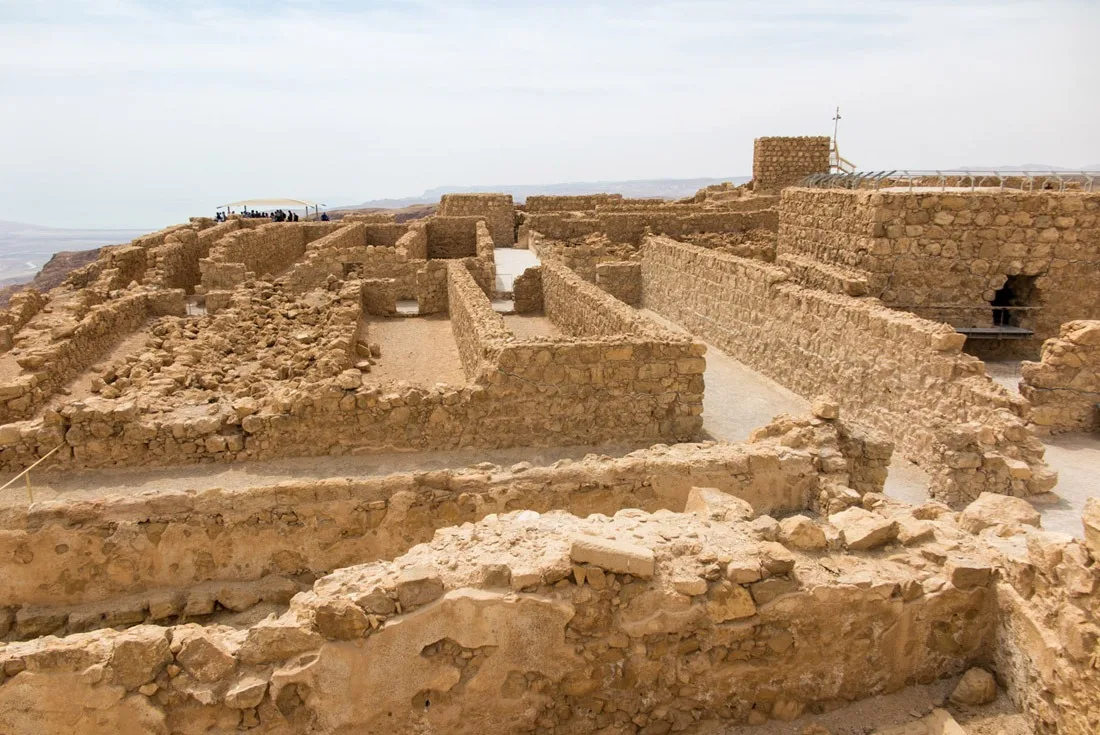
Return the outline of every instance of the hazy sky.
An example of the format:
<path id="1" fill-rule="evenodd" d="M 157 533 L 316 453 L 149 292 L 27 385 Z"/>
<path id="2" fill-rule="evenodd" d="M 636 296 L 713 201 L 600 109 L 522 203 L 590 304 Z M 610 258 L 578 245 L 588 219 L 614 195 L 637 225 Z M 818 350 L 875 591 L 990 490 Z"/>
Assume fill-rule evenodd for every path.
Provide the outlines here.
<path id="1" fill-rule="evenodd" d="M 1040 163 L 1064 166 L 1100 165 L 1100 0 L 837 0 L 524 2 L 518 0 L 282 1 L 0 0 L 0 219 L 69 227 L 157 227 L 203 213 L 230 199 L 287 196 L 346 202 L 411 195 L 438 185 L 531 184 L 583 180 L 748 175 L 756 135 L 831 134 L 833 106 L 842 106 L 841 150 L 863 169 Z"/>

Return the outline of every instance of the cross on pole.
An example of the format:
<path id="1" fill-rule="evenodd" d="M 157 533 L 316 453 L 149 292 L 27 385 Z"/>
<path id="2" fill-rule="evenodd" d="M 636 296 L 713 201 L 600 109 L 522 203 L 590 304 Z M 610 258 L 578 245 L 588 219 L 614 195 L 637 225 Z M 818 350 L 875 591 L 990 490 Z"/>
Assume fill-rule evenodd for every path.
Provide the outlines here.
<path id="1" fill-rule="evenodd" d="M 835 148 L 837 139 L 837 134 L 838 124 L 841 117 L 839 110 L 839 106 L 837 106 L 835 115 L 833 119 L 834 123 L 834 131 L 833 142 Z"/>

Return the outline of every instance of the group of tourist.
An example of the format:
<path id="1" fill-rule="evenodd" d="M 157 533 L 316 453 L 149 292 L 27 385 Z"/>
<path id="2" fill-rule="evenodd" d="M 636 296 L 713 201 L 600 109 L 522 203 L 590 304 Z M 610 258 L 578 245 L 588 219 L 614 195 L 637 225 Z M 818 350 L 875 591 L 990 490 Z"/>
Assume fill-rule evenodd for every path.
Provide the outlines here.
<path id="1" fill-rule="evenodd" d="M 246 218 L 269 218 L 274 222 L 299 222 L 299 216 L 295 213 L 279 209 L 272 212 L 264 212 L 253 210 L 246 210 L 242 211 L 240 216 Z M 227 221 L 228 217 L 227 213 L 217 211 L 215 219 L 218 223 Z M 321 215 L 321 221 L 329 221 L 327 213 Z"/>

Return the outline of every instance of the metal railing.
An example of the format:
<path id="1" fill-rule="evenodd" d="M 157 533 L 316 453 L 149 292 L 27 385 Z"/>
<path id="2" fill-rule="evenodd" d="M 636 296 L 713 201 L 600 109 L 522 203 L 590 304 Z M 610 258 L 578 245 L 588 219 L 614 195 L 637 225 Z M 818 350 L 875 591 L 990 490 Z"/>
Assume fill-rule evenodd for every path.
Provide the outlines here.
<path id="1" fill-rule="evenodd" d="M 0 492 L 6 489 L 17 481 L 21 477 L 26 477 L 26 488 L 28 496 L 28 503 L 33 505 L 33 494 L 30 476 L 30 471 L 47 459 L 66 444 L 62 442 L 42 457 L 14 477 L 2 486 L 0 486 Z"/>
<path id="2" fill-rule="evenodd" d="M 801 182 L 802 186 L 818 188 L 863 189 L 905 188 L 912 190 L 919 188 L 960 189 L 997 188 L 1003 190 L 1026 191 L 1100 191 L 1100 171 L 1011 171 L 968 169 L 954 170 L 904 170 L 821 173 L 808 176 Z"/>

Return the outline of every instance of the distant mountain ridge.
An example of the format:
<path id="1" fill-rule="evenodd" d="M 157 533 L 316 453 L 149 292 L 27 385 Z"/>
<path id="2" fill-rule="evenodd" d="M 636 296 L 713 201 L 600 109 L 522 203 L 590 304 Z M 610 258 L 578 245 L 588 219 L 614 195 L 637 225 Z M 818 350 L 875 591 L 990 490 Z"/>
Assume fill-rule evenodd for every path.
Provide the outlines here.
<path id="1" fill-rule="evenodd" d="M 682 179 L 656 179 L 578 182 L 534 185 L 443 186 L 430 189 L 418 196 L 372 200 L 356 205 L 344 205 L 339 209 L 352 209 L 375 208 L 398 209 L 413 205 L 437 203 L 443 194 L 457 193 L 492 192 L 511 194 L 517 203 L 524 203 L 529 195 L 579 195 L 601 193 L 618 193 L 630 198 L 662 198 L 675 199 L 690 196 L 701 188 L 725 182 L 744 183 L 750 180 L 749 176 L 713 177 Z"/>

